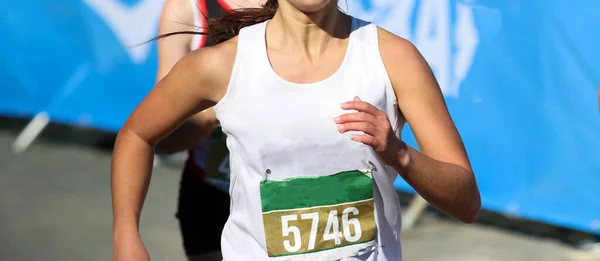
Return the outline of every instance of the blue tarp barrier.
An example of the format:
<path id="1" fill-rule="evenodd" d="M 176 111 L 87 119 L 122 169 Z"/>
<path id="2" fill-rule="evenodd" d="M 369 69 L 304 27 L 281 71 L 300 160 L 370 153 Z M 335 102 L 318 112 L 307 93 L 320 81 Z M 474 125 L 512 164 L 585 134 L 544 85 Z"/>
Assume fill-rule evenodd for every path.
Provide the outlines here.
<path id="1" fill-rule="evenodd" d="M 135 46 L 156 36 L 156 28 L 163 0 L 128 1 L 114 0 L 74 0 L 46 1 L 34 0 L 32 1 L 0 1 L 0 76 L 3 80 L 0 90 L 0 112 L 14 116 L 34 114 L 39 111 L 46 111 L 54 121 L 75 124 L 83 124 L 106 130 L 117 131 L 124 122 L 129 114 L 153 86 L 156 67 L 156 50 L 154 44 Z"/>
<path id="2" fill-rule="evenodd" d="M 387 29 L 412 41 L 421 50 L 433 69 L 445 95 L 451 113 L 464 140 L 480 185 L 484 207 L 491 210 L 595 233 L 600 233 L 600 139 L 600 118 L 598 114 L 597 88 L 600 81 L 600 34 L 594 33 L 600 25 L 600 2 L 593 1 L 541 0 L 519 1 L 485 0 L 350 0 L 340 5 L 351 14 L 374 22 Z M 0 114 L 28 117 L 40 111 L 47 111 L 53 120 L 71 124 L 84 124 L 104 130 L 117 131 L 131 111 L 153 86 L 156 63 L 155 44 L 128 48 L 154 37 L 162 0 L 72 0 L 50 1 L 0 1 Z M 403 134 L 406 141 L 416 146 L 414 138 L 407 127 Z M 400 190 L 413 191 L 399 178 L 395 185 Z"/>

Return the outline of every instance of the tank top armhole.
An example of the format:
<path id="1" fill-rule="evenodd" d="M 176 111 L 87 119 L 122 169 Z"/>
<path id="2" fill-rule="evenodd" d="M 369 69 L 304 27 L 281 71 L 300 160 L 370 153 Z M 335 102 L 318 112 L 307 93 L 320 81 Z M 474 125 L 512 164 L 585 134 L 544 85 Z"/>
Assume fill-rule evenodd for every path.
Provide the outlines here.
<path id="1" fill-rule="evenodd" d="M 388 103 L 392 104 L 397 112 L 397 115 L 394 115 L 395 117 L 389 119 L 394 121 L 390 122 L 393 129 L 396 134 L 401 128 L 399 119 L 400 115 L 399 108 L 397 102 L 397 97 L 394 90 L 389 74 L 386 67 L 380 50 L 379 37 L 379 28 L 376 24 L 371 24 L 373 33 L 371 33 L 371 37 L 375 48 L 373 48 L 377 54 L 373 57 L 377 57 L 375 63 L 379 67 L 380 67 L 378 71 L 382 73 L 381 78 L 385 81 L 386 87 L 385 93 L 387 98 L 386 99 Z"/>
<path id="2" fill-rule="evenodd" d="M 242 41 L 242 36 L 243 28 L 238 35 L 238 41 L 236 49 L 236 52 L 228 84 L 227 85 L 227 89 L 223 97 L 212 107 L 216 114 L 220 113 L 217 111 L 222 107 L 225 102 L 226 104 L 228 100 L 231 99 L 232 94 L 235 90 L 234 91 L 236 73 L 238 69 L 243 50 L 244 41 Z"/>

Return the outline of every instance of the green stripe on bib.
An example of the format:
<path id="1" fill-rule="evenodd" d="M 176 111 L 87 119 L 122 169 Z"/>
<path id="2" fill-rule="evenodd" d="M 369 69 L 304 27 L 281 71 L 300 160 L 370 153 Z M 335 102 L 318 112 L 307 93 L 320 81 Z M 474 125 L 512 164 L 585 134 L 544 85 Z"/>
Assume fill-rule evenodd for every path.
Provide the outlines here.
<path id="1" fill-rule="evenodd" d="M 282 210 L 311 207 L 316 206 L 331 205 L 364 200 L 373 198 L 372 182 L 372 178 L 359 171 L 345 171 L 330 176 L 306 177 L 293 178 L 280 181 L 264 181 L 260 184 L 262 203 L 262 211 L 267 212 L 277 210 Z"/>

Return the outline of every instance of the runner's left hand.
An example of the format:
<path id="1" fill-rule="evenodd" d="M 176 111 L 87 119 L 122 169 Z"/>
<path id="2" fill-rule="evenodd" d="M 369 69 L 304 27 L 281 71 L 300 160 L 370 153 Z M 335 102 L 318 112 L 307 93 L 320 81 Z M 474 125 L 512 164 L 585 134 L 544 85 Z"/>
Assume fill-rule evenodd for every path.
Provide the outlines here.
<path id="1" fill-rule="evenodd" d="M 355 134 L 351 135 L 352 140 L 371 146 L 383 161 L 388 165 L 395 166 L 402 157 L 402 154 L 406 153 L 406 144 L 395 136 L 389 120 L 385 112 L 381 111 L 376 107 L 355 97 L 353 101 L 347 102 L 342 104 L 342 109 L 347 110 L 355 110 L 356 112 L 347 113 L 333 119 L 338 126 L 339 133 L 344 133 L 350 131 L 359 131 L 365 134 Z"/>

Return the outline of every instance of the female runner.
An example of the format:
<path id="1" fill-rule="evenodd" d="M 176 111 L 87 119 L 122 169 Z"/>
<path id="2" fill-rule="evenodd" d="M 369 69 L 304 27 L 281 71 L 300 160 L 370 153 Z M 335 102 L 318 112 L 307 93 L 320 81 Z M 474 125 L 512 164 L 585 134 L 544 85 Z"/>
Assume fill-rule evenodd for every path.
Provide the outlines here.
<path id="1" fill-rule="evenodd" d="M 231 168 L 231 213 L 222 233 L 221 248 L 224 260 L 401 260 L 400 233 L 400 207 L 393 183 L 398 173 L 425 199 L 440 210 L 465 223 L 475 222 L 480 208 L 479 191 L 463 144 L 447 110 L 441 91 L 427 63 L 411 43 L 372 24 L 343 14 L 333 0 L 269 0 L 262 9 L 246 9 L 232 12 L 210 21 L 207 34 L 221 44 L 192 52 L 181 59 L 134 111 L 118 135 L 113 156 L 112 176 L 114 219 L 114 260 L 150 260 L 138 233 L 138 223 L 151 172 L 153 147 L 188 118 L 212 106 L 227 138 Z M 400 132 L 405 122 L 410 125 L 421 150 L 417 151 L 402 141 Z M 203 209 L 203 216 L 213 215 L 211 209 Z"/>

